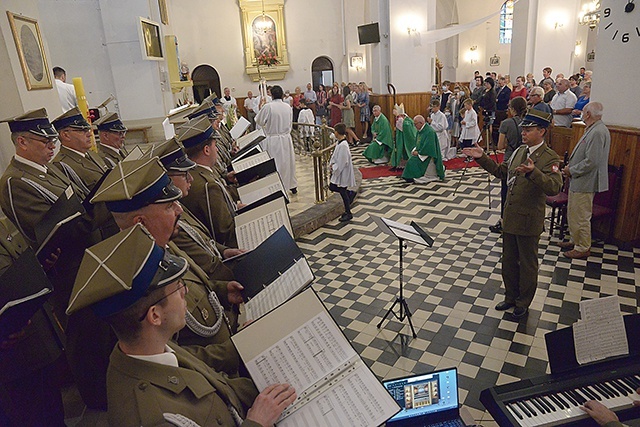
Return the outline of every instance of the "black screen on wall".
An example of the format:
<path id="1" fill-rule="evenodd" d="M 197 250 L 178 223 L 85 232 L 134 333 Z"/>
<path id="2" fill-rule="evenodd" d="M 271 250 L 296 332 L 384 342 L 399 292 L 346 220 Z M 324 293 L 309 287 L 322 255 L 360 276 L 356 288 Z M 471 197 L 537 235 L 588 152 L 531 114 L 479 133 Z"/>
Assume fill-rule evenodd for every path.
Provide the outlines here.
<path id="1" fill-rule="evenodd" d="M 380 38 L 379 27 L 378 23 L 373 23 L 371 24 L 362 25 L 357 27 L 358 28 L 359 44 L 362 45 L 374 43 L 380 43 Z"/>

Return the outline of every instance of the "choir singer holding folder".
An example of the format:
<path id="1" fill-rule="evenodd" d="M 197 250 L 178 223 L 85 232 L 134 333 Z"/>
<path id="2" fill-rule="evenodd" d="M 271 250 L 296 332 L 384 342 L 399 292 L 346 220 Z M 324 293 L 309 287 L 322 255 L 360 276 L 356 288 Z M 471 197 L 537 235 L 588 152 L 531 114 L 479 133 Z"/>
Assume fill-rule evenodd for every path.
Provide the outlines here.
<path id="1" fill-rule="evenodd" d="M 74 287 L 68 310 L 70 313 L 88 306 L 112 326 L 119 339 L 110 357 L 107 379 L 109 426 L 138 426 L 177 425 L 265 427 L 273 425 L 280 415 L 297 397 L 294 389 L 287 384 L 275 384 L 258 393 L 252 381 L 247 378 L 231 378 L 214 370 L 197 355 L 191 354 L 170 340 L 185 327 L 185 319 L 188 314 L 186 296 L 191 292 L 183 281 L 189 269 L 188 260 L 173 255 L 156 244 L 143 225 L 137 224 L 87 250 Z"/>

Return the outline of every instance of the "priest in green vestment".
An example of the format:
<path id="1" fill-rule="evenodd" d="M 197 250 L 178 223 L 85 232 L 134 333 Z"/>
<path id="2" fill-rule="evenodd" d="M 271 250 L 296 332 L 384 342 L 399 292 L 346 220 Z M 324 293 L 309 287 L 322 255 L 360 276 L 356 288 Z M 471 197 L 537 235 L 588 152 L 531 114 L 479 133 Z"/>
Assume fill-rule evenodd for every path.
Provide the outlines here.
<path id="1" fill-rule="evenodd" d="M 416 129 L 413 120 L 408 116 L 405 113 L 403 104 L 397 105 L 394 106 L 394 113 L 396 116 L 396 125 L 395 142 L 393 150 L 391 154 L 391 158 L 390 162 L 392 166 L 391 170 L 403 169 L 412 152 L 415 147 L 416 137 Z"/>
<path id="2" fill-rule="evenodd" d="M 445 172 L 438 140 L 437 135 L 433 128 L 427 124 L 423 116 L 418 115 L 413 118 L 417 131 L 417 138 L 416 145 L 402 175 L 403 179 L 417 183 L 426 183 L 438 180 L 444 180 Z"/>
<path id="3" fill-rule="evenodd" d="M 363 154 L 371 163 L 378 164 L 384 164 L 389 162 L 389 154 L 393 148 L 391 128 L 388 120 L 381 111 L 381 107 L 379 105 L 375 105 L 372 110 L 374 116 L 374 120 L 371 126 L 371 130 L 373 135 L 373 140 L 370 145 L 366 148 Z"/>

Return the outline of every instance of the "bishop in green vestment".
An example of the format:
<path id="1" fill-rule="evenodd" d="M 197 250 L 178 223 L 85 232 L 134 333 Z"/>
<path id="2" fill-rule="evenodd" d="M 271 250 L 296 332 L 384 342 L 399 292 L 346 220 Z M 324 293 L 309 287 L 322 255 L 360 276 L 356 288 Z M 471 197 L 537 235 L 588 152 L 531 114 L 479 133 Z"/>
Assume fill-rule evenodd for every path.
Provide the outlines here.
<path id="1" fill-rule="evenodd" d="M 391 157 L 391 164 L 393 168 L 402 168 L 406 162 L 411 156 L 412 151 L 415 147 L 417 130 L 412 119 L 404 113 L 404 108 L 402 105 L 397 107 L 396 132 L 395 145 Z"/>
<path id="2" fill-rule="evenodd" d="M 373 109 L 374 120 L 371 126 L 371 129 L 374 136 L 373 140 L 370 145 L 366 148 L 363 154 L 369 161 L 375 164 L 383 164 L 389 162 L 389 153 L 393 148 L 391 128 L 388 120 L 381 111 L 381 107 L 377 104 Z"/>
<path id="3" fill-rule="evenodd" d="M 416 147 L 412 152 L 412 156 L 408 161 L 402 176 L 404 179 L 418 183 L 424 183 L 437 180 L 444 180 L 445 172 L 436 132 L 426 122 L 423 116 L 419 115 L 414 118 L 414 122 L 417 129 L 417 136 Z"/>

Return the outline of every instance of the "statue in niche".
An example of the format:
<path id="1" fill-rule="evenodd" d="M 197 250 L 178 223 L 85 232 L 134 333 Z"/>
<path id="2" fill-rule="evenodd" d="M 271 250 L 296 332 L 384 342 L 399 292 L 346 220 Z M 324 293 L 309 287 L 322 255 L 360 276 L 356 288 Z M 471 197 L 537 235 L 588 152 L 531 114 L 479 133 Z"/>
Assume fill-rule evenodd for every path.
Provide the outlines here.
<path id="1" fill-rule="evenodd" d="M 252 25 L 252 29 L 254 53 L 255 58 L 272 56 L 273 57 L 278 57 L 277 40 L 275 22 L 268 16 L 264 15 L 260 15 L 253 20 Z"/>

